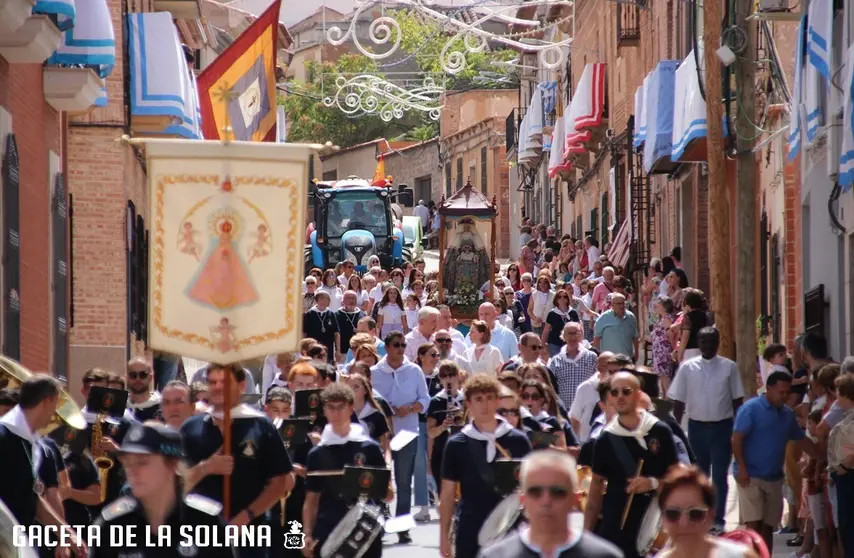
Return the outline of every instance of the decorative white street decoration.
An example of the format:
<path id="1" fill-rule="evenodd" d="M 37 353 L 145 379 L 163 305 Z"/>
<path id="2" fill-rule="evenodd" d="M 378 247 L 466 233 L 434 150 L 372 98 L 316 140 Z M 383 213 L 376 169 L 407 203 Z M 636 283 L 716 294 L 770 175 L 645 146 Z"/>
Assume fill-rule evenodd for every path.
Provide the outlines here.
<path id="1" fill-rule="evenodd" d="M 384 122 L 402 118 L 406 112 L 414 110 L 427 113 L 432 120 L 439 120 L 442 107 L 441 98 L 445 88 L 439 85 L 430 77 L 425 78 L 421 86 L 408 89 L 377 76 L 364 74 L 349 78 L 340 75 L 336 80 L 336 91 L 333 95 L 324 97 L 323 102 L 327 107 L 337 106 L 341 111 L 350 116 L 377 113 Z"/>
<path id="2" fill-rule="evenodd" d="M 465 23 L 433 7 L 433 0 L 396 0 L 396 4 L 405 6 L 434 19 L 453 34 L 446 43 L 440 55 L 440 63 L 443 70 L 450 74 L 458 74 L 466 68 L 466 54 L 483 52 L 490 41 L 527 52 L 536 52 L 541 66 L 548 69 L 556 69 L 564 64 L 569 45 L 573 42 L 575 27 L 575 0 L 533 0 L 524 2 L 525 6 L 569 8 L 569 12 L 557 20 L 546 23 L 514 17 L 516 12 L 523 3 L 497 4 L 490 3 L 486 8 L 486 2 L 473 2 L 467 7 L 484 15 L 471 23 Z M 336 26 L 327 30 L 327 38 L 330 43 L 337 46 L 352 38 L 353 43 L 360 52 L 371 59 L 380 60 L 388 58 L 398 50 L 402 36 L 400 24 L 391 15 L 384 15 L 370 22 L 368 36 L 373 45 L 383 46 L 392 43 L 389 49 L 383 52 L 373 52 L 361 44 L 356 27 L 363 12 L 376 4 L 371 0 L 355 0 L 357 6 L 346 32 Z M 528 28 L 524 31 L 507 34 L 496 34 L 483 29 L 481 25 L 490 21 L 498 21 Z M 558 42 L 553 42 L 544 38 L 549 30 L 571 20 L 571 30 L 566 38 Z M 464 50 L 460 51 L 455 43 L 462 37 Z"/>

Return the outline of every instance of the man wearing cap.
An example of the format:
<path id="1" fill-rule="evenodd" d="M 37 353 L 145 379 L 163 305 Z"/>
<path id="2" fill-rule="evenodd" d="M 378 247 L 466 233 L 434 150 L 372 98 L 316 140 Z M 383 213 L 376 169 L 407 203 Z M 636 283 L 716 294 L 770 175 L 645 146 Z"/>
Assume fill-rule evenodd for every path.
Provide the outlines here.
<path id="1" fill-rule="evenodd" d="M 237 403 L 245 387 L 246 371 L 238 364 L 228 365 L 211 365 L 207 375 L 212 409 L 207 413 L 190 417 L 181 428 L 188 462 L 192 467 L 188 482 L 193 484 L 192 491 L 221 503 L 223 498 L 224 475 L 231 478 L 231 510 L 222 510 L 232 525 L 264 525 L 265 515 L 294 485 L 293 466 L 279 434 L 269 418 L 258 410 L 245 404 L 236 405 L 231 411 L 231 456 L 222 455 L 226 382 L 226 373 L 230 375 L 230 400 Z M 258 548 L 239 550 L 240 558 L 267 558 L 267 549 Z"/>
<path id="2" fill-rule="evenodd" d="M 184 456 L 181 435 L 169 426 L 150 422 L 130 428 L 119 449 L 118 457 L 126 471 L 132 495 L 120 498 L 105 507 L 97 521 L 102 534 L 99 546 L 90 549 L 89 558 L 116 558 L 125 555 L 126 549 L 110 541 L 114 526 L 134 526 L 137 534 L 134 555 L 140 558 L 156 557 L 160 558 L 192 556 L 198 558 L 234 558 L 235 554 L 232 548 L 221 546 L 189 547 L 181 534 L 181 526 L 207 526 L 223 540 L 225 533 L 225 524 L 219 515 L 223 506 L 213 500 L 193 494 L 181 497 L 181 482 L 177 470 Z M 172 538 L 166 546 L 157 536 L 160 526 L 170 526 Z"/>

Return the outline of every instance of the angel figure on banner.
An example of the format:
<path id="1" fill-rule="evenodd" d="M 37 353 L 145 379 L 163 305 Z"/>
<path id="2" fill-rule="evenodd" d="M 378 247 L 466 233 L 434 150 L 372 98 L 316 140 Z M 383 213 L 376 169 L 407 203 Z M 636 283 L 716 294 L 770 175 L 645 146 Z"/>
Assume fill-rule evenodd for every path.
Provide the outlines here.
<path id="1" fill-rule="evenodd" d="M 231 325 L 228 318 L 224 317 L 220 319 L 220 320 L 218 325 L 210 328 L 212 341 L 218 350 L 223 353 L 226 353 L 232 350 L 237 341 L 234 331 L 236 330 L 236 326 Z"/>
<path id="2" fill-rule="evenodd" d="M 443 264 L 443 285 L 449 293 L 449 304 L 460 306 L 473 306 L 477 304 L 480 297 L 479 292 L 480 286 L 489 280 L 489 264 L 490 260 L 483 241 L 476 229 L 474 223 L 471 219 L 466 218 L 458 221 L 456 233 L 450 243 L 448 251 Z"/>
<path id="3" fill-rule="evenodd" d="M 178 236 L 178 241 L 177 245 L 180 252 L 193 256 L 198 261 L 200 261 L 204 250 L 202 245 L 196 241 L 196 237 L 200 234 L 194 227 L 192 222 L 186 220 L 183 224 Z"/>
<path id="4" fill-rule="evenodd" d="M 263 222 L 257 226 L 257 232 L 253 233 L 255 240 L 250 246 L 248 250 L 248 263 L 252 263 L 253 260 L 269 255 L 272 249 L 272 242 L 268 228 Z"/>
<path id="5" fill-rule="evenodd" d="M 199 303 L 217 310 L 222 311 L 255 303 L 259 300 L 259 295 L 253 284 L 247 263 L 242 260 L 239 249 L 239 243 L 243 227 L 243 221 L 239 213 L 231 208 L 216 210 L 208 219 L 210 246 L 197 273 L 192 279 L 187 291 L 188 297 Z"/>

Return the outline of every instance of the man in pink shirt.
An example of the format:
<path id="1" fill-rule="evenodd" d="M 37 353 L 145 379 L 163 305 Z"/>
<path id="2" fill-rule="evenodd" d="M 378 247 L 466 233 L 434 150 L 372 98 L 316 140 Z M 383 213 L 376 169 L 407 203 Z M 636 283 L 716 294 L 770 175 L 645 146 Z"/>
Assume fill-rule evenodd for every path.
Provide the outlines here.
<path id="1" fill-rule="evenodd" d="M 595 311 L 600 313 L 606 310 L 607 296 L 614 291 L 614 285 L 615 271 L 611 266 L 603 268 L 603 281 L 598 284 L 594 289 L 592 297 L 592 301 Z"/>

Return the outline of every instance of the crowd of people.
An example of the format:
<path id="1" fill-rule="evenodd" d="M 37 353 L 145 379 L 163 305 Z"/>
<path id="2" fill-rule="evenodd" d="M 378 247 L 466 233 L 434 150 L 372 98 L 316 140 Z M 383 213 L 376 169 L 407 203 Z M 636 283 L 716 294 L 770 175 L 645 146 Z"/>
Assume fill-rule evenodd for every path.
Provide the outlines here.
<path id="1" fill-rule="evenodd" d="M 421 260 L 388 271 L 372 260 L 362 276 L 348 260 L 331 269 L 311 269 L 304 281 L 303 339 L 297 351 L 268 356 L 257 374 L 239 365 L 207 364 L 184 378 L 159 382 L 147 360 L 133 358 L 122 376 L 95 368 L 82 377 L 83 399 L 96 387 L 128 391 L 125 415 L 103 423 L 100 413 L 82 409 L 89 426 L 84 452 L 36 433 L 54 416 L 61 392 L 55 379 L 40 375 L 0 394 L 1 499 L 20 523 L 161 525 L 193 520 L 203 524 L 270 525 L 282 537 L 296 521 L 305 535 L 305 548 L 196 549 L 198 554 L 155 554 L 159 556 L 335 556 L 320 552 L 357 503 L 333 472 L 352 466 L 392 470 L 387 491 L 367 501 L 386 516 L 387 533 L 408 545 L 418 524 L 439 520 L 441 556 L 467 558 L 664 556 L 668 558 L 768 556 L 788 502 L 786 529 L 799 556 L 854 558 L 854 357 L 833 364 L 821 335 L 801 336 L 791 356 L 784 345 L 768 345 L 759 361 L 760 396 L 748 399 L 735 362 L 718 355 L 720 339 L 703 292 L 691 287 L 677 248 L 668 257 L 653 260 L 636 285 L 591 238 L 578 241 L 525 221 L 521 229 L 522 255 L 481 290 L 477 319 L 461 320 L 440 299 L 436 274 Z M 736 478 L 741 524 L 758 534 L 744 546 L 724 539 L 729 477 Z M 490 518 L 516 493 L 525 519 L 489 533 Z M 281 425 L 294 419 L 307 420 L 305 436 L 283 444 Z M 353 542 L 370 558 L 383 555 L 383 536 Z M 518 487 L 503 481 L 497 462 L 519 462 Z M 309 415 L 296 406 L 307 389 L 319 394 L 319 406 Z M 226 400 L 242 402 L 231 410 L 230 451 L 224 453 Z M 668 545 L 655 543 L 659 530 L 654 511 L 660 516 Z M 118 549 L 88 549 L 91 556 L 119 556 Z M 225 509 L 224 477 L 231 477 L 229 509 Z M 112 459 L 110 469 L 95 464 L 103 455 Z"/>

